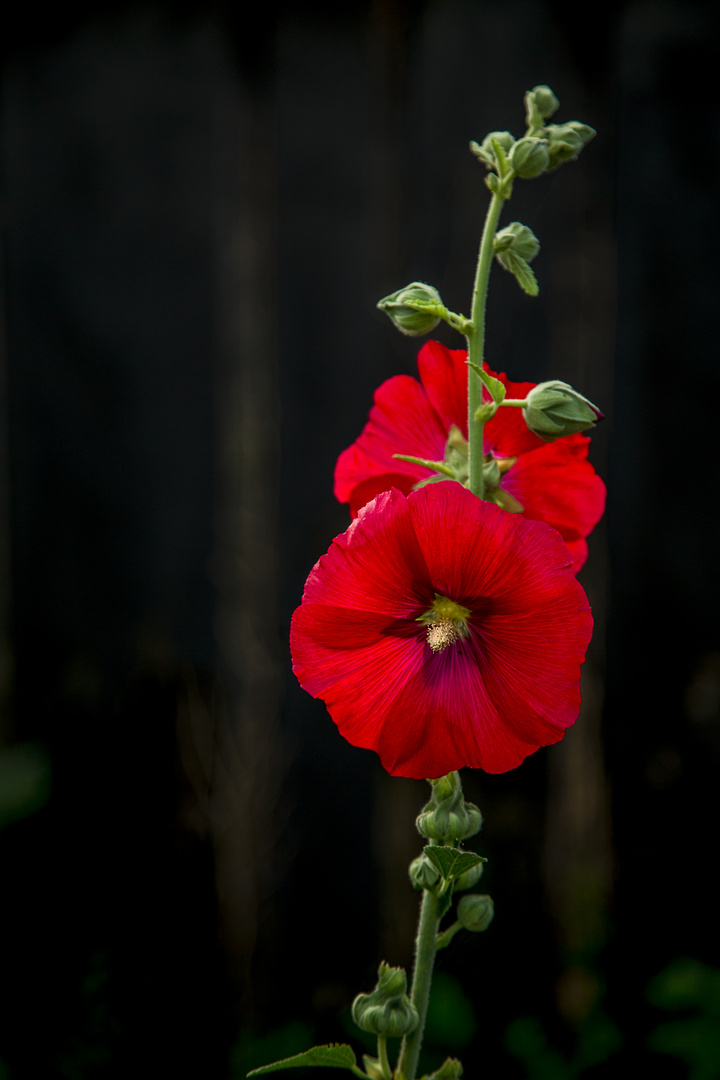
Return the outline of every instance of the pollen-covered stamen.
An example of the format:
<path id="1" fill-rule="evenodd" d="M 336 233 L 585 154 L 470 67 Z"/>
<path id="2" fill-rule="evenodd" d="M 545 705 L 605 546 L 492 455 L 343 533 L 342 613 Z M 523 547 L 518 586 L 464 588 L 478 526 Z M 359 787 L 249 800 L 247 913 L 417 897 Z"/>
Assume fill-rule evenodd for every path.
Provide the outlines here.
<path id="1" fill-rule="evenodd" d="M 433 652 L 439 652 L 456 643 L 460 638 L 468 636 L 467 621 L 471 614 L 470 609 L 436 593 L 435 600 L 430 610 L 423 615 L 417 620 L 426 624 L 426 639 L 428 644 Z"/>
<path id="2" fill-rule="evenodd" d="M 436 622 L 428 623 L 427 628 L 427 642 L 433 652 L 440 652 L 457 641 L 461 635 L 458 625 L 449 619 L 440 619 Z"/>

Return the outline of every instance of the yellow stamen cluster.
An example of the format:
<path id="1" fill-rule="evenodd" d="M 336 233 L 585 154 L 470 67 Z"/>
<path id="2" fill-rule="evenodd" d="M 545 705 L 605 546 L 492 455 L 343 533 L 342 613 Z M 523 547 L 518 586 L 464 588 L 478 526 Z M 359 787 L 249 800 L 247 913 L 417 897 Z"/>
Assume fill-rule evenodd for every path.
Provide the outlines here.
<path id="1" fill-rule="evenodd" d="M 427 641 L 433 652 L 439 652 L 456 642 L 460 636 L 460 628 L 456 623 L 448 619 L 438 619 L 438 621 L 428 623 L 427 630 Z"/>
<path id="2" fill-rule="evenodd" d="M 460 638 L 468 636 L 467 620 L 471 614 L 470 610 L 447 598 L 437 594 L 431 609 L 417 620 L 426 624 L 426 640 L 431 649 L 435 654 L 456 643 Z"/>

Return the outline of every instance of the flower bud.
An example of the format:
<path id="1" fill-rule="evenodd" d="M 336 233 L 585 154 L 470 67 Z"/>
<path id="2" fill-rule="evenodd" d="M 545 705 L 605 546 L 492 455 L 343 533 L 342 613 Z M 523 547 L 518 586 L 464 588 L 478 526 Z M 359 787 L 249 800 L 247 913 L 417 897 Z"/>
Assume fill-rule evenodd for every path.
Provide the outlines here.
<path id="1" fill-rule="evenodd" d="M 508 155 L 515 141 L 511 133 L 507 131 L 495 131 L 488 134 L 483 140 L 481 144 L 473 141 L 470 144 L 471 152 L 482 161 L 489 168 L 494 168 L 497 163 L 495 148 L 492 142 L 496 142 Z"/>
<path id="2" fill-rule="evenodd" d="M 587 145 L 596 135 L 595 129 L 588 125 L 578 121 L 569 121 L 563 126 L 572 130 L 582 139 L 583 146 Z"/>
<path id="3" fill-rule="evenodd" d="M 551 89 L 546 85 L 538 85 L 528 92 L 527 97 L 532 96 L 534 105 L 543 120 L 547 119 L 555 113 L 559 106 L 559 101 Z"/>
<path id="4" fill-rule="evenodd" d="M 566 161 L 577 158 L 584 145 L 592 136 L 586 139 L 573 125 L 578 123 L 574 122 L 560 125 L 550 125 L 545 128 L 545 134 L 548 140 L 549 168 L 554 168 Z M 578 125 L 582 128 L 587 128 L 587 125 Z"/>
<path id="5" fill-rule="evenodd" d="M 455 879 L 454 886 L 455 892 L 466 890 L 475 886 L 484 872 L 484 863 L 480 862 L 465 872 Z"/>
<path id="6" fill-rule="evenodd" d="M 527 395 L 526 404 L 522 411 L 528 429 L 545 441 L 552 442 L 563 436 L 580 432 L 593 426 L 604 417 L 598 408 L 567 384 L 558 380 L 538 384 Z"/>
<path id="7" fill-rule="evenodd" d="M 406 972 L 401 968 L 394 968 L 382 961 L 378 970 L 378 981 L 374 990 L 369 994 L 358 994 L 352 1004 L 352 1018 L 361 1030 L 377 1035 L 396 1037 L 411 1033 L 418 1026 L 418 1012 L 409 1000 L 406 993 L 407 985 Z"/>
<path id="8" fill-rule="evenodd" d="M 462 897 L 458 904 L 457 911 L 457 918 L 464 928 L 473 932 L 481 932 L 486 930 L 492 921 L 494 914 L 494 903 L 489 895 L 472 894 Z"/>
<path id="9" fill-rule="evenodd" d="M 442 299 L 438 291 L 433 287 L 421 282 L 412 282 L 411 284 L 380 300 L 376 306 L 386 313 L 400 331 L 409 336 L 420 336 L 433 330 L 441 320 L 441 316 L 436 310 L 443 307 Z"/>
<path id="10" fill-rule="evenodd" d="M 473 804 L 465 801 L 458 772 L 454 772 L 430 782 L 433 790 L 430 799 L 416 820 L 416 826 L 420 835 L 444 844 L 452 844 L 474 835 L 480 830 L 482 819 L 479 809 Z"/>
<path id="11" fill-rule="evenodd" d="M 517 175 L 523 178 L 533 178 L 542 174 L 548 167 L 550 159 L 547 139 L 531 136 L 526 136 L 517 141 L 514 145 L 509 155 L 509 161 Z"/>
<path id="12" fill-rule="evenodd" d="M 500 253 L 511 248 L 516 254 L 528 262 L 532 261 L 540 250 L 540 244 L 530 228 L 518 222 L 511 222 L 508 226 L 496 233 L 494 244 L 494 249 L 496 254 Z"/>
<path id="13" fill-rule="evenodd" d="M 431 889 L 436 885 L 440 878 L 440 871 L 422 854 L 411 862 L 409 869 L 409 875 L 412 886 L 417 889 Z"/>

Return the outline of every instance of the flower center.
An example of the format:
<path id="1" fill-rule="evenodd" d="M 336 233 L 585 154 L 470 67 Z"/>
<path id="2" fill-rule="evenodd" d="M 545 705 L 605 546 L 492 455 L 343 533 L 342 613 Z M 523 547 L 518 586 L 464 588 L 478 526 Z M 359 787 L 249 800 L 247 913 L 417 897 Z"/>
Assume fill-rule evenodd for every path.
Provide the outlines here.
<path id="1" fill-rule="evenodd" d="M 427 630 L 427 641 L 430 647 L 433 652 L 440 652 L 457 641 L 460 636 L 460 631 L 457 625 L 449 620 L 441 619 L 436 622 L 428 623 Z"/>
<path id="2" fill-rule="evenodd" d="M 455 602 L 436 593 L 435 601 L 429 611 L 417 619 L 426 625 L 426 639 L 431 649 L 435 653 L 440 652 L 456 642 L 462 637 L 468 637 L 467 620 L 471 614 L 470 610 Z"/>

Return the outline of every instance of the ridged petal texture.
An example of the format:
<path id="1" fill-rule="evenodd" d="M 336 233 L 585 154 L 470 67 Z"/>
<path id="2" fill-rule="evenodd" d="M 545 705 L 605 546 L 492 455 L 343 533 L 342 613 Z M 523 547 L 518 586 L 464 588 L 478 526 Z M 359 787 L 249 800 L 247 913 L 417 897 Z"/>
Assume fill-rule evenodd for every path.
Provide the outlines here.
<path id="1" fill-rule="evenodd" d="M 292 666 L 303 688 L 324 701 L 341 734 L 353 745 L 375 750 L 390 774 L 416 778 L 435 778 L 467 765 L 495 773 L 513 768 L 537 748 L 557 742 L 577 717 L 580 703 L 580 668 L 592 631 L 592 618 L 585 593 L 574 577 L 570 553 L 557 532 L 545 524 L 514 515 L 479 499 L 456 481 L 442 481 L 406 495 L 396 488 L 381 494 L 363 508 L 345 533 L 338 537 L 310 573 L 300 607 L 294 613 L 291 630 Z M 431 609 L 438 594 L 470 610 L 466 635 L 437 653 L 429 647 L 426 624 L 417 620 Z"/>
<path id="2" fill-rule="evenodd" d="M 353 518 L 364 504 L 381 492 L 396 487 L 407 495 L 418 482 L 433 475 L 429 469 L 394 459 L 396 453 L 442 461 L 450 427 L 455 424 L 467 437 L 467 352 L 449 349 L 437 342 L 429 342 L 419 351 L 418 366 L 421 383 L 407 375 L 395 376 L 378 387 L 366 427 L 356 441 L 339 456 L 335 472 L 335 494 L 340 502 L 349 503 Z M 503 477 L 502 485 L 524 508 L 524 517 L 546 522 L 559 531 L 571 553 L 576 574 L 587 558 L 587 537 L 597 523 L 605 508 L 605 485 L 587 459 L 590 440 L 582 434 L 570 435 L 548 444 L 527 430 L 520 408 L 504 407 L 485 426 L 485 452 L 501 458 L 518 457 L 516 462 Z M 512 383 L 506 376 L 487 370 L 506 385 L 508 398 L 524 398 L 535 383 Z"/>

